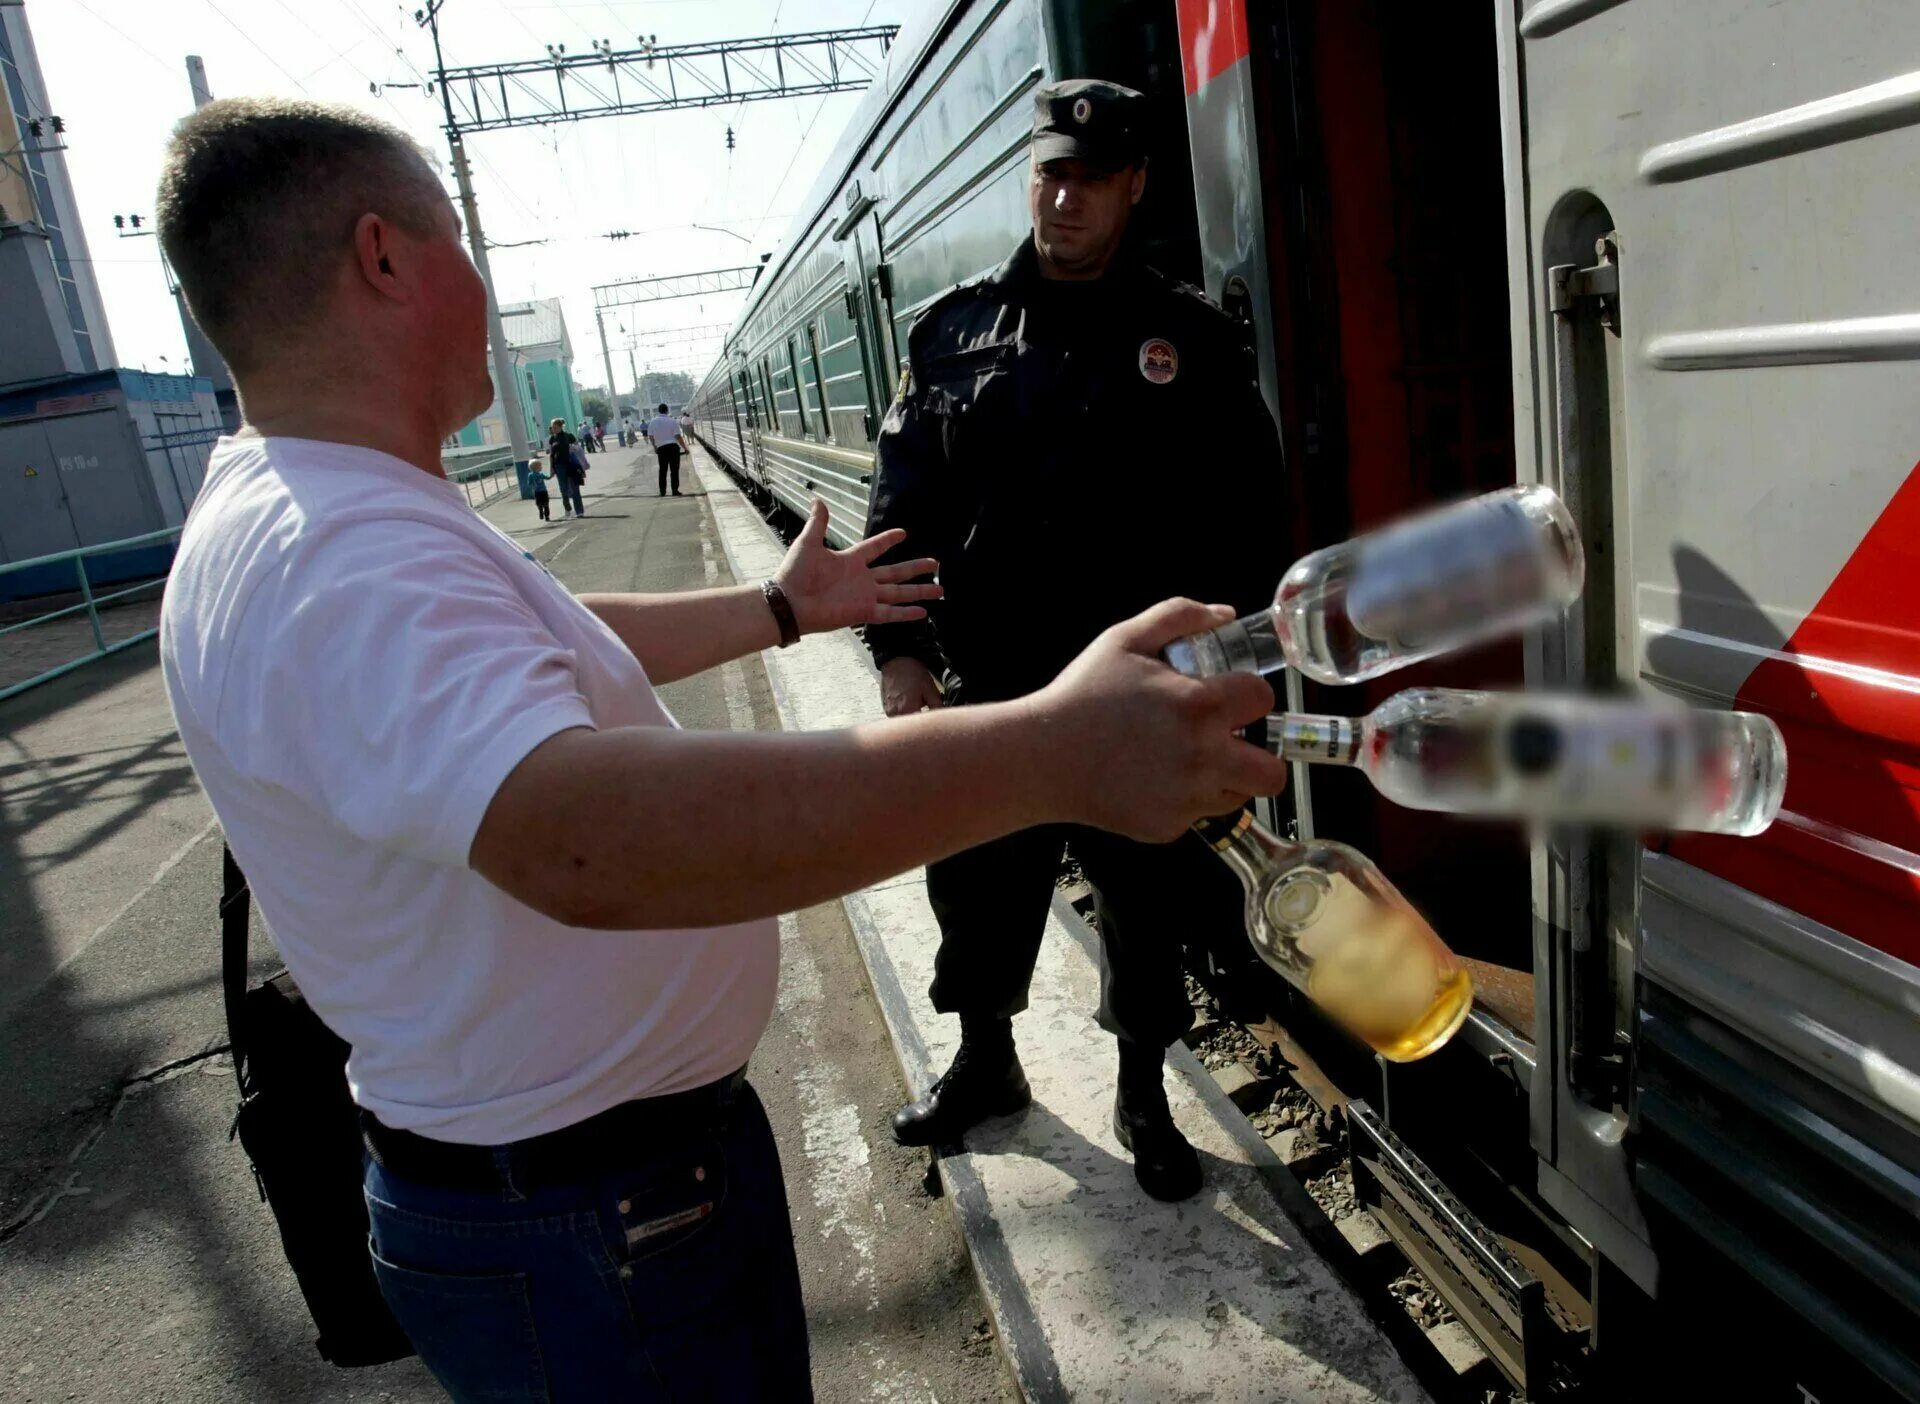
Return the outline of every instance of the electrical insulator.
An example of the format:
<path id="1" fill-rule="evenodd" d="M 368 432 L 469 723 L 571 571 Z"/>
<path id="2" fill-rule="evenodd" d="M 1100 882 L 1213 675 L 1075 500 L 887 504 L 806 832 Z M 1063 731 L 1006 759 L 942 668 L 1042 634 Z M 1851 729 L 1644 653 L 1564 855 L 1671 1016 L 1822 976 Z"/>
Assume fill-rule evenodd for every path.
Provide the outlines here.
<path id="1" fill-rule="evenodd" d="M 57 115 L 50 118 L 52 130 L 56 135 L 64 133 L 65 129 L 64 119 Z"/>
<path id="2" fill-rule="evenodd" d="M 726 129 L 726 149 L 730 151 L 735 150 L 735 134 L 730 125 Z"/>
<path id="3" fill-rule="evenodd" d="M 42 124 L 40 120 L 36 118 L 28 120 L 28 130 L 31 137 L 37 139 L 42 135 Z"/>
<path id="4" fill-rule="evenodd" d="M 125 225 L 125 220 L 123 216 L 119 215 L 114 215 L 113 222 L 116 230 L 124 229 Z"/>

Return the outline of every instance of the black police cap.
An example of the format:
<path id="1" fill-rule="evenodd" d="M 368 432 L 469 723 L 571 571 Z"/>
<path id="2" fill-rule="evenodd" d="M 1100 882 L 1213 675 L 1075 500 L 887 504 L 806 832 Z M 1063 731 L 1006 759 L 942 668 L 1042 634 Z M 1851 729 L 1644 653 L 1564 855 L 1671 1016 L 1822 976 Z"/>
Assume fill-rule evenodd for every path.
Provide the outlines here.
<path id="1" fill-rule="evenodd" d="M 1141 93 L 1110 82 L 1092 79 L 1076 79 L 1045 85 L 1036 90 L 1031 158 L 1036 162 L 1077 159 L 1112 170 L 1145 160 L 1146 99 Z"/>

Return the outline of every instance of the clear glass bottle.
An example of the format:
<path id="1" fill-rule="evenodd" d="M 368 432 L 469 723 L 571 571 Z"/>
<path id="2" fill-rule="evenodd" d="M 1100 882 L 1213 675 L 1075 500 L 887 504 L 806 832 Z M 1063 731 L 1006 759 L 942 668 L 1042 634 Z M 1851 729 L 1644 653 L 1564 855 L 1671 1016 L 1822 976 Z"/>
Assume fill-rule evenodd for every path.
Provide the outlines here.
<path id="1" fill-rule="evenodd" d="M 1783 738 L 1772 720 L 1758 714 L 1688 708 L 1676 703 L 1443 689 L 1412 689 L 1395 695 L 1362 719 L 1279 713 L 1268 719 L 1268 746 L 1287 759 L 1356 766 L 1389 799 L 1408 808 L 1545 820 L 1751 835 L 1764 831 L 1780 810 L 1788 765 Z"/>
<path id="2" fill-rule="evenodd" d="M 1577 598 L 1584 582 L 1584 553 L 1572 517 L 1551 488 L 1537 485 L 1511 488 L 1431 511 L 1303 557 L 1285 573 L 1270 609 L 1168 646 L 1165 659 L 1181 673 L 1203 677 L 1233 671 L 1269 673 L 1289 665 L 1314 680 L 1335 684 L 1361 681 L 1434 655 L 1541 622 Z"/>
<path id="3" fill-rule="evenodd" d="M 1465 1019 L 1472 1005 L 1472 979 L 1445 944 L 1369 858 L 1347 845 L 1322 838 L 1293 844 L 1270 833 L 1244 812 L 1193 826 L 1240 877 L 1246 890 L 1246 925 L 1250 941 L 1261 958 L 1303 992 L 1337 1022 L 1391 1061 L 1410 1062 L 1439 1050 Z"/>

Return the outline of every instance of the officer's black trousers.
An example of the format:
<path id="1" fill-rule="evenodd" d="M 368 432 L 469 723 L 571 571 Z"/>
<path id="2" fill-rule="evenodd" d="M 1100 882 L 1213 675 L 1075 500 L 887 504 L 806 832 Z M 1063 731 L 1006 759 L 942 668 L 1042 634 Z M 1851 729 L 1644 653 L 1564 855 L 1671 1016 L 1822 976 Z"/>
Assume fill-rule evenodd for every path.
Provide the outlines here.
<path id="1" fill-rule="evenodd" d="M 928 865 L 927 889 L 942 935 L 929 997 L 938 1012 L 1008 1017 L 1024 1010 L 1062 855 L 1069 844 L 1094 892 L 1101 947 L 1099 1024 L 1118 1038 L 1163 1048 L 1185 1033 L 1194 1019 L 1182 976 L 1182 944 L 1200 950 L 1243 941 L 1243 888 L 1225 864 L 1192 834 L 1165 845 L 1142 844 L 1095 829 L 1047 825 L 1013 834 Z"/>

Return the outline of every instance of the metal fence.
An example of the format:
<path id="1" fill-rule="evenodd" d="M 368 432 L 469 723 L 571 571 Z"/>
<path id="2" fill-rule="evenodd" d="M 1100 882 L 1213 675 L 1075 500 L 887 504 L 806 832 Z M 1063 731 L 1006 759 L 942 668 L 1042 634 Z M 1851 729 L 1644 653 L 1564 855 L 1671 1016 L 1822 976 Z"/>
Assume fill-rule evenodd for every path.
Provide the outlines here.
<path id="1" fill-rule="evenodd" d="M 85 563 L 91 558 L 177 541 L 182 529 L 177 527 L 144 535 L 0 565 L 0 574 L 72 562 L 79 599 L 76 603 L 41 609 L 24 619 L 0 627 L 0 676 L 0 701 L 153 636 L 158 632 L 157 605 L 165 574 L 102 594 L 96 593 Z M 130 612 L 135 606 L 131 597 L 146 593 L 154 607 L 133 616 L 134 632 L 109 640 L 102 619 L 103 606 L 111 613 Z M 59 621 L 77 621 L 83 614 L 89 627 L 86 633 L 73 626 L 53 628 Z M 6 682 L 9 675 L 37 667 L 31 676 Z M 29 637 L 23 631 L 41 628 L 42 634 Z"/>
<path id="2" fill-rule="evenodd" d="M 78 601 L 62 591 L 24 617 L 4 622 L 16 610 L 0 609 L 0 701 L 158 634 L 158 599 L 167 579 L 165 568 L 147 580 L 98 594 L 87 568 L 88 560 L 177 541 L 183 528 L 176 528 L 0 565 L 0 575 L 72 562 Z M 486 446 L 464 451 L 451 450 L 442 457 L 447 479 L 460 485 L 470 504 L 477 508 L 519 489 L 519 477 L 510 447 Z"/>
<path id="3" fill-rule="evenodd" d="M 452 450 L 442 453 L 442 466 L 448 480 L 461 486 L 470 505 L 478 508 L 519 489 L 519 479 L 511 447 L 488 445 L 468 450 Z"/>

